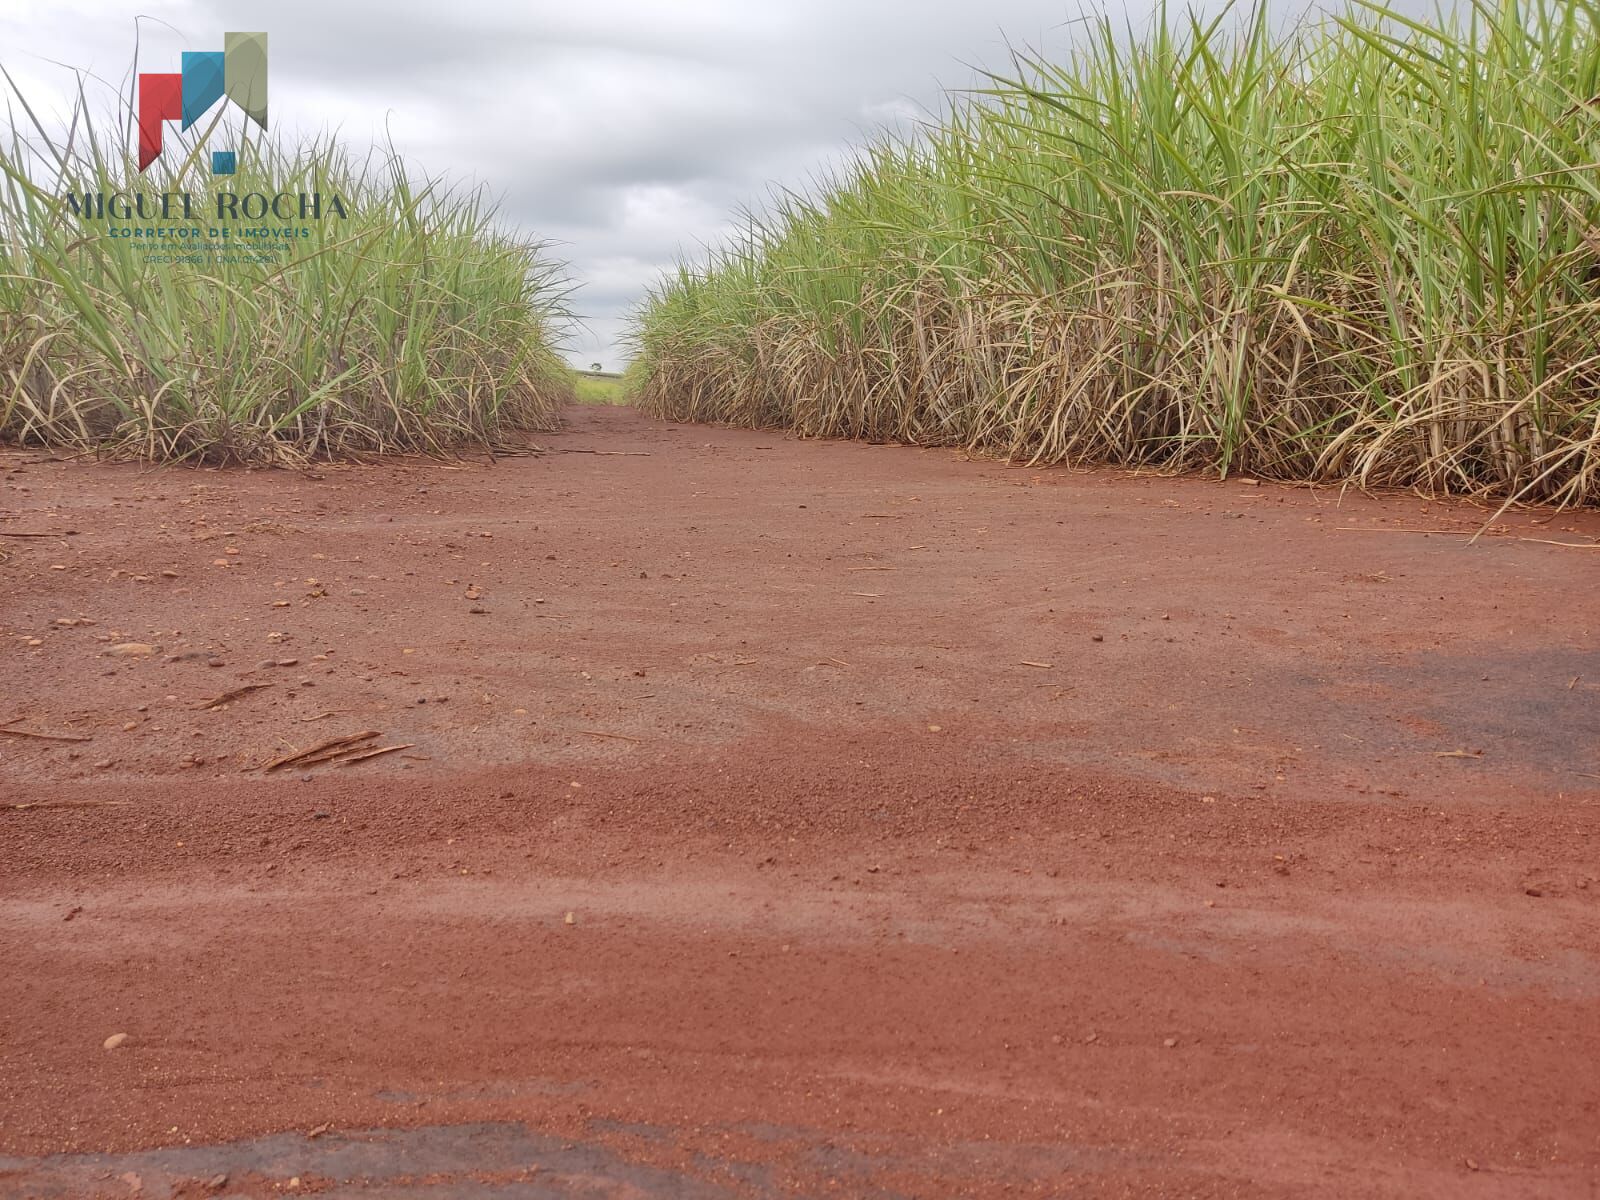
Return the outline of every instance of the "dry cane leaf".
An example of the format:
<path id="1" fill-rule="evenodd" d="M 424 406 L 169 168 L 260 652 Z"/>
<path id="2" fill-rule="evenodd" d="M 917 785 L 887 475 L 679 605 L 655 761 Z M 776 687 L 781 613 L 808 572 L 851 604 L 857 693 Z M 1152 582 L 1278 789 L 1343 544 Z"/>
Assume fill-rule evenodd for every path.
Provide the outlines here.
<path id="1" fill-rule="evenodd" d="M 361 751 L 347 756 L 340 755 L 332 756 L 339 760 L 338 765 L 347 766 L 381 756 L 413 748 L 415 744 L 404 744 Z"/>
<path id="2" fill-rule="evenodd" d="M 327 740 L 314 746 L 276 759 L 262 767 L 262 771 L 269 772 L 289 765 L 312 765 L 305 760 L 323 755 L 328 751 L 346 747 L 381 736 L 380 731 L 366 731 L 364 732 Z"/>

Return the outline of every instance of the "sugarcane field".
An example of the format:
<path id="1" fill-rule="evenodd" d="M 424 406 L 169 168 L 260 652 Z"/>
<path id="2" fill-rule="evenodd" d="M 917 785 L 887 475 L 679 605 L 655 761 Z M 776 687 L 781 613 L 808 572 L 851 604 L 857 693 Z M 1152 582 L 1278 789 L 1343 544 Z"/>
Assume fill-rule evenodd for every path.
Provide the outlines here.
<path id="1" fill-rule="evenodd" d="M 298 1196 L 432 1200 L 1061 1197 L 1595 1198 L 1600 1177 L 1600 6 L 1587 0 L 1407 6 L 924 4 L 464 4 L 242 7 L 205 0 L 0 4 L 0 725 L 0 1200 L 185 1200 Z"/>

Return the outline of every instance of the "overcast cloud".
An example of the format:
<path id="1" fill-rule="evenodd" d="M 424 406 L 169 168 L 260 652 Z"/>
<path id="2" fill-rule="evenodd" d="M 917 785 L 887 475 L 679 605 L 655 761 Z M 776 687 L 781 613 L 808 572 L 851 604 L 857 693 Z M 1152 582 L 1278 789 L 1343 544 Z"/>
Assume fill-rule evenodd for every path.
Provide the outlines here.
<path id="1" fill-rule="evenodd" d="M 880 126 L 908 124 L 939 103 L 942 88 L 970 86 L 974 67 L 1004 68 L 1010 44 L 1059 51 L 1072 41 L 1079 6 L 1035 0 L 930 0 L 884 3 L 867 0 L 562 0 L 388 0 L 382 4 L 310 0 L 0 0 L 0 59 L 32 98 L 64 108 L 73 76 L 51 61 L 92 71 L 115 85 L 127 77 L 139 13 L 143 70 L 175 70 L 182 49 L 220 49 L 224 31 L 265 29 L 271 36 L 271 123 L 276 137 L 331 129 L 353 150 L 388 137 L 419 171 L 488 186 L 509 225 L 556 242 L 579 288 L 574 302 L 587 321 L 569 346 L 572 362 L 622 365 L 624 316 L 662 270 L 723 236 L 737 207 L 761 204 L 772 183 L 799 188 Z M 1131 0 L 1130 20 L 1145 20 L 1148 0 Z"/>

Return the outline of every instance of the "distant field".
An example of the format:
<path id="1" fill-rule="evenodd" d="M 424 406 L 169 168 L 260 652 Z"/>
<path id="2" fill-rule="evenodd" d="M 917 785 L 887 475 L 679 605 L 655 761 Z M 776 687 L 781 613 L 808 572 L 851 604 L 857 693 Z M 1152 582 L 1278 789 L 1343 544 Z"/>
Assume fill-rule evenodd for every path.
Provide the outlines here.
<path id="1" fill-rule="evenodd" d="M 614 373 L 573 371 L 573 379 L 577 402 L 585 404 L 623 404 L 628 403 L 623 375 Z"/>

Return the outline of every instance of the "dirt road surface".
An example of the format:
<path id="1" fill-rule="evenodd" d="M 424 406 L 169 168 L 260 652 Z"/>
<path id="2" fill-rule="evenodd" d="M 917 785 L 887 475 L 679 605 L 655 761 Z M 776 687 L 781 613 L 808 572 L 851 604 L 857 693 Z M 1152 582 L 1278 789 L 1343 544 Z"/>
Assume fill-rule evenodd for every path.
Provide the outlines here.
<path id="1" fill-rule="evenodd" d="M 1468 506 L 1270 485 L 1011 466 L 930 450 L 662 424 L 621 409 L 581 409 L 539 457 L 251 472 L 64 462 L 36 450 L 0 454 L 0 1014 L 0 1195 L 7 1197 L 1040 1197 L 1049 1196 L 1592 1197 L 1600 1194 L 1600 602 L 1597 516 L 1513 513 L 1471 545 L 1490 513 Z M 375 758 L 264 770 L 274 760 L 359 732 Z"/>

